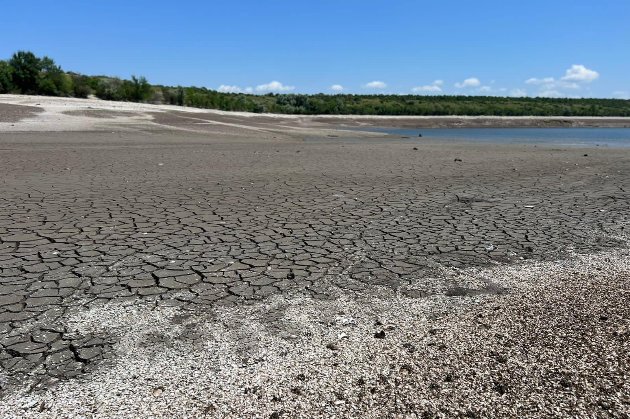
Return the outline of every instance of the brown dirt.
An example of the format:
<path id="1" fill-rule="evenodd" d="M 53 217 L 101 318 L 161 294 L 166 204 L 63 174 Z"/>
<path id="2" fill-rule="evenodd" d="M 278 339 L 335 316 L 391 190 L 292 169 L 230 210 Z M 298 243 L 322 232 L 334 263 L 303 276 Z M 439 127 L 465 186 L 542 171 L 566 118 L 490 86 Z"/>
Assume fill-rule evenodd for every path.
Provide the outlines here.
<path id="1" fill-rule="evenodd" d="M 75 116 L 84 116 L 94 118 L 105 118 L 128 117 L 132 117 L 138 114 L 134 112 L 116 111 L 105 110 L 99 109 L 90 109 L 88 110 L 78 110 L 64 111 L 63 114 Z"/>
<path id="2" fill-rule="evenodd" d="M 37 107 L 18 105 L 0 103 L 0 122 L 14 123 L 26 118 L 32 117 L 39 113 L 43 111 L 43 109 Z"/>

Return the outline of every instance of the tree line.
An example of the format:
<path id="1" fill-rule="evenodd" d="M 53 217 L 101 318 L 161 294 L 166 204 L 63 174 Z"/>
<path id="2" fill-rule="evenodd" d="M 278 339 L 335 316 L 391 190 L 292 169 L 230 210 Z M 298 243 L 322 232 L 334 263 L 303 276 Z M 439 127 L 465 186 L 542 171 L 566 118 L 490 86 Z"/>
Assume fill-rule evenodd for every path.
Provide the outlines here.
<path id="1" fill-rule="evenodd" d="M 50 58 L 45 56 L 41 58 L 29 51 L 17 51 L 10 59 L 0 62 L 0 93 L 13 93 L 86 98 L 92 95 L 105 100 L 111 100 L 165 104 L 232 111 L 243 111 L 259 113 L 297 114 L 308 115 L 318 114 L 379 115 L 424 115 L 553 116 L 630 116 L 630 100 L 614 99 L 580 99 L 527 97 L 459 96 L 390 95 L 316 94 L 268 94 L 262 95 L 220 92 L 202 87 L 190 87 L 151 85 L 145 77 L 132 76 L 129 80 L 106 76 L 91 76 L 64 71 Z"/>

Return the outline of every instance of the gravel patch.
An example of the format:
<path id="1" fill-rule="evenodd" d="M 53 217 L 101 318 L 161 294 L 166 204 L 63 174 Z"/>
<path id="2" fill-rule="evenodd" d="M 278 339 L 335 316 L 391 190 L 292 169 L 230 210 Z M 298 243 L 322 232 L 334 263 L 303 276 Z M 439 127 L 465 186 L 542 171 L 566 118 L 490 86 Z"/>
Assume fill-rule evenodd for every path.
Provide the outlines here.
<path id="1" fill-rule="evenodd" d="M 630 344 L 630 253 L 627 248 L 552 262 L 525 262 L 515 266 L 444 271 L 466 294 L 411 298 L 387 288 L 376 287 L 370 295 L 353 295 L 340 290 L 329 300 L 283 295 L 245 306 L 209 309 L 203 313 L 144 303 L 111 303 L 76 314 L 68 320 L 68 328 L 84 334 L 106 332 L 119 336 L 114 362 L 83 378 L 62 382 L 42 393 L 15 392 L 2 400 L 0 414 L 4 417 L 212 417 L 509 417 L 573 416 L 578 417 L 626 417 L 630 412 L 629 362 Z M 474 293 L 490 283 L 509 293 Z"/>

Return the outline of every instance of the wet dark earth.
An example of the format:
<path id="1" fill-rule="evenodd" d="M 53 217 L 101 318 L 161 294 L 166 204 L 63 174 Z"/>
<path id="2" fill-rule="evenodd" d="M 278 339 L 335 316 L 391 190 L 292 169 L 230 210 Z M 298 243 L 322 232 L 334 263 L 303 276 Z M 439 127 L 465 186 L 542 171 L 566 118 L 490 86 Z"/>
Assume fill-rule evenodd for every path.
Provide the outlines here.
<path id="1" fill-rule="evenodd" d="M 158 304 L 202 311 L 210 306 L 243 304 L 278 294 L 300 294 L 325 299 L 330 297 L 330 286 L 363 294 L 376 284 L 403 290 L 413 282 L 417 298 L 438 293 L 455 296 L 469 292 L 429 278 L 439 278 L 442 268 L 458 268 L 562 257 L 569 251 L 590 252 L 622 245 L 609 237 L 622 231 L 630 213 L 630 150 L 588 150 L 525 146 L 471 145 L 426 143 L 416 139 L 353 141 L 329 138 L 321 141 L 244 139 L 224 141 L 189 133 L 98 133 L 1 134 L 0 139 L 0 357 L 4 392 L 16 381 L 30 380 L 35 387 L 88 372 L 110 356 L 113 336 L 83 336 L 65 326 L 69 313 L 113 301 L 149 299 Z M 483 292 L 505 292 L 491 287 Z"/>

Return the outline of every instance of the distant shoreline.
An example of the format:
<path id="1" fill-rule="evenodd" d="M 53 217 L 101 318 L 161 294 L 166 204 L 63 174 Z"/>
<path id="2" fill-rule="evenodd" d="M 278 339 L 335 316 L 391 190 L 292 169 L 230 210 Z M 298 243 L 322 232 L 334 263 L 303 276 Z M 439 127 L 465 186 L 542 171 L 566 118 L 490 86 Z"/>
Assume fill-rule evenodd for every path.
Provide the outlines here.
<path id="1" fill-rule="evenodd" d="M 358 116 L 338 115 L 334 116 L 312 116 L 314 120 L 324 122 L 334 122 L 333 120 L 343 121 L 345 123 L 351 122 L 356 126 L 376 126 L 410 128 L 555 128 L 584 127 L 603 128 L 607 127 L 618 128 L 630 128 L 630 118 L 626 117 L 551 117 L 529 116 L 512 117 L 498 116 L 408 116 Z"/>
<path id="2" fill-rule="evenodd" d="M 208 124 L 233 131 L 242 130 L 264 132 L 292 131 L 297 134 L 315 135 L 319 132 L 326 132 L 350 127 L 355 128 L 389 127 L 406 128 L 565 128 L 573 127 L 614 128 L 630 128 L 630 117 L 496 116 L 395 116 L 373 115 L 293 115 L 216 110 L 170 105 L 109 101 L 93 98 L 84 99 L 10 94 L 1 94 L 0 99 L 0 132 L 108 130 L 144 127 L 155 130 L 176 129 L 191 131 L 207 132 Z"/>

